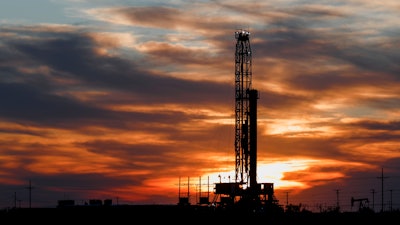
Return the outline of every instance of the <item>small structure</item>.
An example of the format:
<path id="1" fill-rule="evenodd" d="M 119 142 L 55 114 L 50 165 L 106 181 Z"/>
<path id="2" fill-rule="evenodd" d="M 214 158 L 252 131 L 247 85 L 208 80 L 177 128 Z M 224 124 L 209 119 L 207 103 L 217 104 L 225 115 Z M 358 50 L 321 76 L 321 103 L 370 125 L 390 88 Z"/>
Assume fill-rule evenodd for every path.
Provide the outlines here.
<path id="1" fill-rule="evenodd" d="M 351 207 L 353 207 L 355 202 L 358 202 L 359 204 L 358 211 L 360 212 L 364 211 L 369 210 L 369 202 L 368 198 L 364 198 L 356 199 L 352 197 L 351 198 Z"/>
<path id="2" fill-rule="evenodd" d="M 73 200 L 58 200 L 58 204 L 57 207 L 60 208 L 67 207 L 71 207 L 75 206 L 75 201 Z"/>
<path id="3" fill-rule="evenodd" d="M 89 201 L 89 205 L 92 206 L 102 206 L 103 205 L 103 201 L 100 199 L 90 199 Z"/>

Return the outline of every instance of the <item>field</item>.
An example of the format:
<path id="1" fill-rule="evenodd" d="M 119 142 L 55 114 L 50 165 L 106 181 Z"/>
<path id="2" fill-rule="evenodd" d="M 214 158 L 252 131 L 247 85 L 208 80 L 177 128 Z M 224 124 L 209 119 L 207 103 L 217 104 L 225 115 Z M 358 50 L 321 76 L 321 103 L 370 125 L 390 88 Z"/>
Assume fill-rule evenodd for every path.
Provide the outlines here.
<path id="1" fill-rule="evenodd" d="M 317 225 L 334 224 L 338 225 L 343 224 L 380 224 L 391 224 L 395 221 L 400 221 L 400 212 L 371 213 L 339 213 L 335 212 L 325 213 L 316 213 L 306 212 L 292 213 L 276 212 L 272 213 L 258 212 L 248 212 L 245 210 L 224 210 L 207 207 L 184 207 L 172 205 L 128 205 L 126 206 L 90 207 L 41 208 L 23 208 L 11 209 L 0 211 L 0 221 L 4 224 L 17 224 L 25 222 L 31 222 L 43 224 L 102 224 L 106 223 L 113 224 L 203 224 L 244 224 L 248 225 L 255 224 L 288 225 Z"/>

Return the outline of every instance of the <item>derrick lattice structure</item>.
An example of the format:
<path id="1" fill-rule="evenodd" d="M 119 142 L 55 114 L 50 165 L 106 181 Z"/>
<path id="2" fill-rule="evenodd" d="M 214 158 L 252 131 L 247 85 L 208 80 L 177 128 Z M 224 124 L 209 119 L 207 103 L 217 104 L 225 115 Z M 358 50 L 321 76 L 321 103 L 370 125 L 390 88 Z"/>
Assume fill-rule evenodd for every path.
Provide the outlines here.
<path id="1" fill-rule="evenodd" d="M 251 149 L 250 140 L 251 136 L 250 117 L 250 98 L 252 78 L 252 53 L 250 43 L 250 32 L 243 30 L 235 32 L 236 43 L 235 60 L 235 182 L 244 184 L 250 182 L 250 153 Z"/>
<path id="2" fill-rule="evenodd" d="M 215 184 L 214 199 L 212 202 L 223 207 L 234 206 L 257 210 L 262 208 L 264 210 L 275 204 L 273 183 L 257 183 L 257 109 L 258 91 L 252 88 L 252 53 L 250 45 L 250 32 L 243 30 L 235 32 L 236 43 L 235 60 L 235 154 L 235 181 L 227 183 L 220 182 Z"/>

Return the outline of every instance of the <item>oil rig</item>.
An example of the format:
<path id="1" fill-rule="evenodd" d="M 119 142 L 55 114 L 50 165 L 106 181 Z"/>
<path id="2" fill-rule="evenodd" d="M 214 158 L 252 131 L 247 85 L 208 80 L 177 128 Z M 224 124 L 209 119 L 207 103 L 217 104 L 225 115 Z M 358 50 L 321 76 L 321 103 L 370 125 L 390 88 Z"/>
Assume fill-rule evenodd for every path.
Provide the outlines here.
<path id="1" fill-rule="evenodd" d="M 259 98 L 259 94 L 257 90 L 252 88 L 252 53 L 250 43 L 250 32 L 245 30 L 235 31 L 236 46 L 235 57 L 235 155 L 235 178 L 234 182 L 222 183 L 216 183 L 214 189 L 214 203 L 223 206 L 244 206 L 247 208 L 268 208 L 269 206 L 276 205 L 277 201 L 274 197 L 274 183 L 257 183 L 257 101 Z"/>
<path id="2" fill-rule="evenodd" d="M 209 194 L 207 190 L 207 197 L 202 197 L 200 189 L 198 205 L 211 205 L 222 208 L 245 208 L 251 210 L 266 209 L 280 209 L 278 202 L 274 196 L 274 183 L 257 183 L 257 101 L 259 98 L 259 94 L 257 90 L 252 88 L 252 53 L 250 43 L 250 32 L 245 30 L 235 31 L 236 44 L 235 59 L 235 140 L 234 144 L 235 148 L 235 175 L 234 182 L 223 182 L 215 183 L 214 190 L 214 198 L 210 203 L 209 198 Z M 188 184 L 187 197 L 181 197 L 180 192 L 180 179 L 179 182 L 179 205 L 190 205 L 189 200 L 189 177 Z M 206 185 L 208 190 L 209 184 Z M 201 187 L 201 179 L 199 187 Z"/>

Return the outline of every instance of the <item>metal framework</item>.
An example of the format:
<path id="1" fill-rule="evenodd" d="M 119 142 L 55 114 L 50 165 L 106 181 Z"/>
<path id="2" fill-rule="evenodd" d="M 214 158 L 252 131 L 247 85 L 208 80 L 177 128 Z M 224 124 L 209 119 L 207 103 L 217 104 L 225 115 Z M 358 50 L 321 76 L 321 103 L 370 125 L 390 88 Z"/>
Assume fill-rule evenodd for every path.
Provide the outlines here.
<path id="1" fill-rule="evenodd" d="M 273 183 L 258 183 L 256 179 L 257 177 L 257 109 L 258 91 L 251 88 L 252 80 L 252 54 L 250 44 L 250 32 L 243 30 L 235 32 L 236 43 L 235 62 L 235 182 L 223 183 L 216 183 L 215 188 L 215 194 L 213 203 L 217 203 L 217 199 L 220 198 L 219 205 L 224 206 L 231 205 L 242 206 L 247 209 L 252 208 L 257 208 L 265 210 L 275 206 L 277 201 L 274 200 L 274 188 Z"/>
<path id="2" fill-rule="evenodd" d="M 250 160 L 250 127 L 249 120 L 250 94 L 252 78 L 252 54 L 250 44 L 250 32 L 243 30 L 235 32 L 236 43 L 235 60 L 235 183 L 249 183 L 250 179 L 250 170 L 249 166 Z"/>

